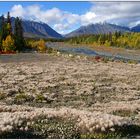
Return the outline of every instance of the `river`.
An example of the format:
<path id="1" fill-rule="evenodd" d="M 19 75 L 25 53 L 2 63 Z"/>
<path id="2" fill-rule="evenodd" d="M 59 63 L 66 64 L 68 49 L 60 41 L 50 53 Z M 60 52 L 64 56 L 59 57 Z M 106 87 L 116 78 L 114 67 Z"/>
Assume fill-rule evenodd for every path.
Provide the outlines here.
<path id="1" fill-rule="evenodd" d="M 140 54 L 135 52 L 137 50 L 126 50 L 126 52 L 122 54 L 120 51 L 120 53 L 118 52 L 114 54 L 111 53 L 106 51 L 97 51 L 90 48 L 86 46 L 82 46 L 82 44 L 80 48 L 79 46 L 75 47 L 76 46 L 65 44 L 67 45 L 63 44 L 61 47 L 61 44 L 56 42 L 50 43 L 51 42 L 47 43 L 46 42 L 47 47 L 55 49 L 61 52 L 69 53 L 74 54 L 82 55 L 93 56 L 99 56 L 111 58 L 121 60 L 127 61 L 130 60 L 138 61 L 140 64 Z"/>

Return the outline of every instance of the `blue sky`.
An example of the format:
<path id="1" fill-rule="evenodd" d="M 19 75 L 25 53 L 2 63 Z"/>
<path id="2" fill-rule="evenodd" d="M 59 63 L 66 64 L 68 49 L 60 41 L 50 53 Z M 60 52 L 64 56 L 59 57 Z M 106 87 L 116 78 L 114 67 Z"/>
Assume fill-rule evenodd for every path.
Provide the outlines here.
<path id="1" fill-rule="evenodd" d="M 0 14 L 2 14 L 6 15 L 7 11 L 10 11 L 11 15 L 12 16 L 16 17 L 16 16 L 20 17 L 25 20 L 34 20 L 39 22 L 43 22 L 49 25 L 58 32 L 62 34 L 65 34 L 70 32 L 80 27 L 81 26 L 85 26 L 89 24 L 93 24 L 101 22 L 107 22 L 124 26 L 128 26 L 131 27 L 140 24 L 140 2 L 65 2 L 60 1 L 58 2 L 49 2 L 45 1 L 47 2 L 0 2 Z"/>
<path id="2" fill-rule="evenodd" d="M 62 10 L 69 11 L 75 13 L 82 14 L 86 12 L 91 6 L 91 3 L 89 2 L 77 2 L 79 1 L 75 2 L 69 2 L 71 1 L 65 2 L 61 1 L 57 2 L 59 1 L 51 2 L 33 2 L 30 1 L 26 2 L 0 2 L 0 13 L 3 14 L 1 13 L 5 13 L 9 10 L 7 9 L 11 9 L 14 5 L 18 5 L 19 4 L 25 7 L 31 5 L 37 4 L 38 5 L 42 5 L 42 9 L 44 10 L 45 9 L 49 9 L 55 7 L 56 7 Z"/>

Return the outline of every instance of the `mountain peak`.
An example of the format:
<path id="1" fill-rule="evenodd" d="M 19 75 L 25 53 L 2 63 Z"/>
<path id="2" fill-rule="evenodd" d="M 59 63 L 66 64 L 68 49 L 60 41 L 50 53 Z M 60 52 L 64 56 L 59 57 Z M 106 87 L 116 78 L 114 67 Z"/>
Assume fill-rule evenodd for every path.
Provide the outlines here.
<path id="1" fill-rule="evenodd" d="M 31 22 L 29 19 L 28 21 L 24 21 L 22 22 L 24 31 L 26 34 L 27 36 L 27 34 L 31 34 L 36 35 L 42 38 L 63 38 L 61 37 L 63 36 L 58 33 L 47 24 L 45 23 L 31 20 Z"/>
<path id="2" fill-rule="evenodd" d="M 127 27 L 117 25 L 105 22 L 101 23 L 90 24 L 85 26 L 82 26 L 76 30 L 75 30 L 70 33 L 66 35 L 66 37 L 70 37 L 83 35 L 88 34 L 102 34 L 111 33 L 109 32 L 113 33 L 117 31 L 126 32 L 130 32 L 130 29 Z"/>

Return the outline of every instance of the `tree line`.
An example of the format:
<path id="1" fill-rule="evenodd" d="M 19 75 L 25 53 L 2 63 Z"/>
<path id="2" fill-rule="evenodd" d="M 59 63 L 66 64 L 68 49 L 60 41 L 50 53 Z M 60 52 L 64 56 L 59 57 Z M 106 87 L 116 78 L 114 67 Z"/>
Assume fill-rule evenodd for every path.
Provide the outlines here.
<path id="1" fill-rule="evenodd" d="M 127 33 L 116 32 L 114 33 L 103 34 L 91 35 L 85 35 L 69 38 L 64 41 L 67 42 L 74 44 L 89 44 L 95 46 L 102 46 L 109 47 L 113 46 L 114 47 L 129 48 L 136 49 L 140 49 L 140 33 L 126 32 Z"/>
<path id="2" fill-rule="evenodd" d="M 25 46 L 25 41 L 23 35 L 23 31 L 21 18 L 20 20 L 19 17 L 16 17 L 14 25 L 14 30 L 12 27 L 11 19 L 9 11 L 7 14 L 7 18 L 5 19 L 3 15 L 1 16 L 0 35 L 0 51 L 5 52 L 21 51 L 23 50 L 23 49 L 26 45 Z"/>

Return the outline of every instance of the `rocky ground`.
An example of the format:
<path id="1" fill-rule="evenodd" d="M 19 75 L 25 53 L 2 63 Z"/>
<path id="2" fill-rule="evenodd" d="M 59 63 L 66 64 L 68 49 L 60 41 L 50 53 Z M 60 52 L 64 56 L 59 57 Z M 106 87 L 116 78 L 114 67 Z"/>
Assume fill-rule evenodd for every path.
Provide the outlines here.
<path id="1" fill-rule="evenodd" d="M 113 116 L 113 118 L 118 117 L 116 120 L 125 119 L 124 123 L 130 123 L 131 125 L 135 125 L 139 127 L 140 123 L 140 64 L 131 64 L 120 62 L 111 62 L 97 61 L 93 58 L 84 57 L 68 55 L 61 55 L 58 53 L 57 55 L 37 54 L 24 54 L 6 55 L 0 56 L 0 104 L 1 108 L 5 107 L 8 108 L 16 105 L 17 109 L 13 112 L 23 112 L 18 108 L 27 108 L 31 109 L 32 114 L 32 107 L 38 110 L 43 108 L 45 109 L 49 108 L 59 110 L 66 108 L 71 112 L 72 109 L 76 110 L 75 112 L 85 111 L 84 112 L 85 115 L 90 115 L 90 119 L 86 119 L 87 126 L 81 128 L 83 129 L 87 128 L 92 133 L 94 129 L 104 131 L 109 128 L 112 129 L 112 127 L 109 127 L 108 121 L 106 120 L 108 125 L 103 125 L 103 123 L 97 124 L 93 127 L 89 123 L 94 120 L 93 124 L 97 121 L 96 114 L 101 113 L 98 117 L 102 120 L 104 120 L 103 114 Z M 12 113 L 11 108 L 7 111 L 1 109 L 0 113 L 0 117 L 3 118 L 3 113 Z M 119 121 L 116 124 L 116 122 L 111 126 L 116 125 L 120 126 Z M 76 127 L 83 126 L 83 121 Z M 93 113 L 93 119 L 91 114 L 91 113 Z M 12 131 L 14 128 L 9 129 Z M 6 132 L 2 130 L 2 132 Z"/>

